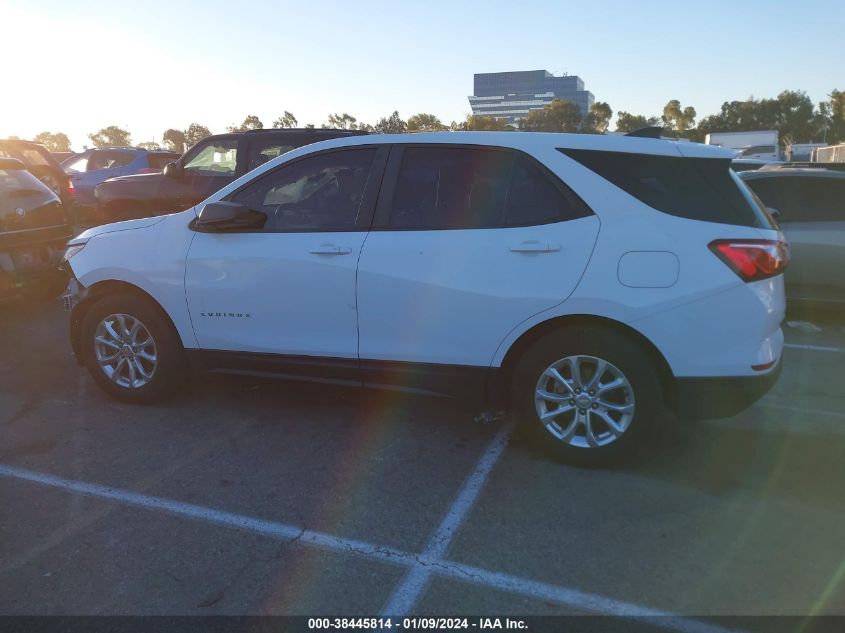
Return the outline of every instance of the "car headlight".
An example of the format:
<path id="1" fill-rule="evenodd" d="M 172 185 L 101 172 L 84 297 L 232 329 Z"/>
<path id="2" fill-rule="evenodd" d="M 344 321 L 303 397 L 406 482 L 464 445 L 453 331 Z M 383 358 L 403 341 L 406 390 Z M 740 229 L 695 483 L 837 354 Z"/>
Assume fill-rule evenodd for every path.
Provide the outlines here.
<path id="1" fill-rule="evenodd" d="M 62 262 L 66 262 L 72 257 L 83 249 L 88 242 L 84 242 L 79 244 L 68 245 L 62 258 Z"/>

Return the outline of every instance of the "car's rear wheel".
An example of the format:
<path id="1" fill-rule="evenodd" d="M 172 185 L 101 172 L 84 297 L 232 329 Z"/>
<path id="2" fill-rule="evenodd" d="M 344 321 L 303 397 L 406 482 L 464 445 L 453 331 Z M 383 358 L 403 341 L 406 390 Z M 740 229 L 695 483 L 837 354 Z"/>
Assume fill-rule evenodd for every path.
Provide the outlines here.
<path id="1" fill-rule="evenodd" d="M 564 461 L 581 465 L 594 466 L 608 464 L 632 453 L 642 445 L 665 414 L 663 391 L 657 368 L 647 353 L 634 341 L 614 330 L 595 327 L 578 327 L 552 332 L 537 340 L 522 356 L 515 369 L 512 385 L 512 402 L 522 430 L 543 448 Z"/>
<path id="2" fill-rule="evenodd" d="M 184 352 L 177 334 L 161 311 L 149 301 L 129 292 L 103 296 L 84 315 L 80 330 L 81 340 L 80 352 L 90 374 L 102 389 L 117 399 L 137 403 L 153 402 L 171 394 L 181 383 L 185 373 Z"/>

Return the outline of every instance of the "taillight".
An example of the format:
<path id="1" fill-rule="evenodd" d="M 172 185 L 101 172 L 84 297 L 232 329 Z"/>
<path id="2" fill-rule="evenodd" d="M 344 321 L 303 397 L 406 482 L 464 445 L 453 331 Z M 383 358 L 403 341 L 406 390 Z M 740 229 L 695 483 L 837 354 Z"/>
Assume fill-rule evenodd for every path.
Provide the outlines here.
<path id="1" fill-rule="evenodd" d="M 75 196 L 75 187 L 72 179 L 68 176 L 67 180 L 68 182 L 68 191 L 71 196 Z"/>
<path id="2" fill-rule="evenodd" d="M 714 240 L 708 247 L 739 276 L 745 282 L 755 281 L 771 277 L 781 273 L 786 267 L 789 261 L 789 252 L 787 244 L 783 241 L 746 239 L 730 240 Z"/>

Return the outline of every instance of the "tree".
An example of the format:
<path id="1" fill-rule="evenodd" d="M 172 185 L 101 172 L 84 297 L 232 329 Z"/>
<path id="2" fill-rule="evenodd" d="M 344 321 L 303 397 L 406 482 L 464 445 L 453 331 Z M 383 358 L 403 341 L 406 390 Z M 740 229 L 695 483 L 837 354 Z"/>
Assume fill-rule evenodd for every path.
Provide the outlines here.
<path id="1" fill-rule="evenodd" d="M 830 93 L 830 101 L 826 102 L 825 109 L 827 114 L 823 136 L 827 142 L 832 143 L 841 142 L 845 141 L 845 91 L 834 90 Z"/>
<path id="2" fill-rule="evenodd" d="M 452 121 L 449 126 L 449 131 L 467 131 L 467 121 L 462 121 L 460 122 L 456 121 Z"/>
<path id="3" fill-rule="evenodd" d="M 50 152 L 70 152 L 71 150 L 69 139 L 66 134 L 60 132 L 55 134 L 45 131 L 37 135 L 33 140 L 44 145 Z"/>
<path id="4" fill-rule="evenodd" d="M 184 133 L 184 140 L 187 147 L 191 147 L 201 140 L 211 135 L 210 129 L 200 124 L 194 122 L 190 124 Z"/>
<path id="5" fill-rule="evenodd" d="M 131 139 L 129 131 L 113 125 L 102 129 L 97 132 L 88 135 L 89 138 L 96 147 L 117 146 L 131 146 Z"/>
<path id="6" fill-rule="evenodd" d="M 432 114 L 420 113 L 409 117 L 407 124 L 407 131 L 412 132 L 441 131 L 448 129 L 440 120 L 438 117 Z"/>
<path id="7" fill-rule="evenodd" d="M 458 124 L 460 128 L 452 128 L 458 131 L 509 131 L 513 129 L 505 119 L 500 119 L 495 117 L 479 115 L 469 115 L 463 124 Z"/>
<path id="8" fill-rule="evenodd" d="M 154 142 L 143 142 L 138 144 L 135 146 L 141 149 L 152 150 L 158 150 L 162 148 L 158 143 Z"/>
<path id="9" fill-rule="evenodd" d="M 777 130 L 782 144 L 809 142 L 823 138 L 825 134 L 825 117 L 828 107 L 820 105 L 818 112 L 808 96 L 803 91 L 783 91 L 774 99 L 755 99 L 751 97 L 743 101 L 724 102 L 719 113 L 706 117 L 700 121 L 697 130 L 691 136 L 701 141 L 707 133 L 732 131 Z"/>
<path id="10" fill-rule="evenodd" d="M 636 115 L 623 111 L 619 111 L 617 116 L 616 131 L 626 133 L 632 132 L 645 127 L 649 127 L 658 126 L 660 121 L 657 117 L 646 117 L 642 115 Z"/>
<path id="11" fill-rule="evenodd" d="M 577 132 L 581 127 L 583 117 L 577 104 L 571 101 L 555 99 L 552 103 L 545 105 L 542 110 L 531 110 L 526 117 L 520 120 L 520 128 L 525 131 L 568 132 Z"/>
<path id="12" fill-rule="evenodd" d="M 294 128 L 297 126 L 298 122 L 296 118 L 293 114 L 286 110 L 285 110 L 282 116 L 277 119 L 273 122 L 273 128 Z"/>
<path id="13" fill-rule="evenodd" d="M 614 113 L 607 102 L 596 102 L 591 106 L 590 111 L 584 119 L 582 130 L 586 132 L 591 133 L 606 134 L 610 121 Z"/>
<path id="14" fill-rule="evenodd" d="M 323 128 L 345 129 L 357 129 L 357 119 L 347 113 L 339 114 L 329 114 L 327 121 L 323 126 Z"/>
<path id="15" fill-rule="evenodd" d="M 398 111 L 394 111 L 389 117 L 380 119 L 374 126 L 374 131 L 380 133 L 404 133 L 407 129 L 407 123 L 400 118 Z"/>
<path id="16" fill-rule="evenodd" d="M 305 125 L 305 129 L 314 129 L 315 127 L 316 126 L 312 123 L 309 123 Z"/>
<path id="17" fill-rule="evenodd" d="M 663 110 L 662 120 L 666 128 L 682 136 L 692 127 L 697 114 L 694 108 L 690 106 L 682 109 L 679 100 L 673 99 L 666 104 Z"/>
<path id="18" fill-rule="evenodd" d="M 184 132 L 176 129 L 170 128 L 163 133 L 163 142 L 166 148 L 176 152 L 182 153 L 185 151 L 186 137 Z"/>
<path id="19" fill-rule="evenodd" d="M 263 129 L 263 124 L 257 116 L 253 115 L 248 115 L 240 126 L 231 126 L 227 127 L 227 131 L 232 132 L 244 132 L 257 129 Z"/>

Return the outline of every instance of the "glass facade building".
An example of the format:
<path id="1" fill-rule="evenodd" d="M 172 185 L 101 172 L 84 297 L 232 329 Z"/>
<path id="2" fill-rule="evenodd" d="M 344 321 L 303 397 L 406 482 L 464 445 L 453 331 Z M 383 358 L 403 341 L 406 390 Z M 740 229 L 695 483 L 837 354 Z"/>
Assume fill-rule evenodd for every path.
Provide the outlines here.
<path id="1" fill-rule="evenodd" d="M 577 76 L 555 76 L 545 70 L 524 71 L 474 74 L 474 94 L 468 97 L 473 114 L 504 119 L 514 125 L 531 110 L 541 109 L 556 99 L 572 101 L 578 105 L 583 115 L 587 114 L 594 101 L 594 97 L 591 92 L 584 90 L 584 82 Z"/>

